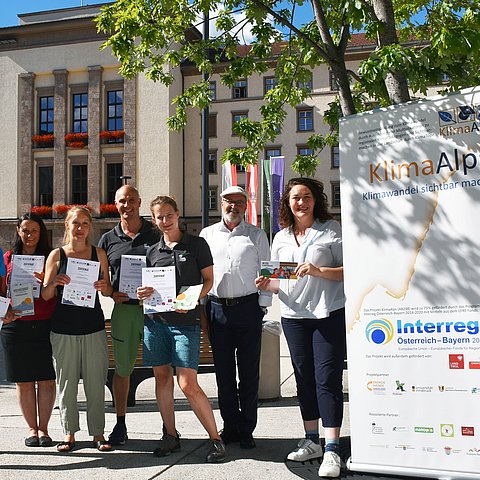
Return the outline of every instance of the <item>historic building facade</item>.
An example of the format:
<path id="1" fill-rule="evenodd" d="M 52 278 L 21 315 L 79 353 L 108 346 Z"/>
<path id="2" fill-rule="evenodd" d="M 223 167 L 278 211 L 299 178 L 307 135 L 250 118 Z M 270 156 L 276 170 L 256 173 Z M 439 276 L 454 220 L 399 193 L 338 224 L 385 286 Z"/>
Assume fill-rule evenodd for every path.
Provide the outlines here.
<path id="1" fill-rule="evenodd" d="M 186 65 L 174 72 L 177 80 L 170 88 L 151 82 L 141 75 L 132 80 L 125 80 L 118 74 L 118 63 L 109 50 L 100 48 L 105 38 L 97 33 L 93 18 L 98 13 L 99 5 L 20 15 L 18 26 L 0 29 L 0 117 L 3 121 L 0 136 L 0 164 L 3 174 L 0 178 L 0 190 L 4 198 L 0 205 L 0 246 L 7 247 L 13 233 L 16 217 L 34 207 L 49 217 L 46 221 L 55 245 L 63 233 L 63 215 L 67 204 L 89 204 L 95 217 L 95 239 L 117 221 L 107 217 L 116 188 L 125 180 L 138 187 L 143 200 L 142 214 L 149 215 L 148 202 L 158 194 L 170 194 L 176 197 L 189 231 L 198 232 L 201 225 L 201 114 L 195 110 L 190 110 L 187 128 L 181 133 L 167 131 L 166 118 L 173 113 L 172 100 L 181 90 L 200 78 L 197 72 Z M 216 222 L 221 212 L 219 194 L 222 188 L 222 167 L 219 159 L 226 148 L 244 146 L 232 131 L 232 123 L 245 116 L 258 120 L 265 92 L 276 83 L 273 71 L 239 80 L 232 90 L 222 85 L 218 73 L 213 75 L 210 86 L 215 99 L 210 107 L 209 128 L 209 216 Z M 297 153 L 308 153 L 307 140 L 312 133 L 327 133 L 327 128 L 323 122 L 323 113 L 335 95 L 335 85 L 327 66 L 323 65 L 312 70 L 311 85 L 312 97 L 288 113 L 284 127 L 274 143 L 266 148 L 262 158 L 284 155 L 286 164 L 285 179 L 295 175 L 290 167 Z M 324 182 L 333 214 L 340 216 L 339 150 L 335 147 L 322 151 L 316 176 Z M 361 60 L 371 52 L 372 46 L 359 34 L 352 41 L 347 56 L 349 68 L 355 70 Z M 244 184 L 246 175 L 239 170 L 239 184 Z"/>

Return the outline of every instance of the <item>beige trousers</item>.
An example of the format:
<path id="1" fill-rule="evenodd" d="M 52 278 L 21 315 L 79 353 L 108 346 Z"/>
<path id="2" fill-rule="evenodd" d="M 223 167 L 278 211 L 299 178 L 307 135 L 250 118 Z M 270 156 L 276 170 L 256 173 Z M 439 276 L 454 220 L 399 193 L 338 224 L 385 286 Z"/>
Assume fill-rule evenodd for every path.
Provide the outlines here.
<path id="1" fill-rule="evenodd" d="M 65 434 L 74 434 L 80 430 L 78 402 L 78 386 L 80 379 L 83 379 L 83 386 L 87 403 L 87 423 L 89 435 L 94 436 L 103 435 L 105 424 L 105 385 L 107 376 L 108 360 L 107 344 L 105 331 L 103 330 L 92 334 L 82 335 L 68 335 L 51 333 L 51 341 L 58 388 L 58 399 L 62 426 Z"/>

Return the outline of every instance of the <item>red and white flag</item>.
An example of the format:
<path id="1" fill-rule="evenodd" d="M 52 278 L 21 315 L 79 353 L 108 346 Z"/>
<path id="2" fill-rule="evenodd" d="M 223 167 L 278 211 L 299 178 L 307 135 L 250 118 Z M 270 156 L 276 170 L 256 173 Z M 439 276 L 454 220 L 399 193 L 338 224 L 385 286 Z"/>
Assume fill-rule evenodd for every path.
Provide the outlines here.
<path id="1" fill-rule="evenodd" d="M 238 185 L 237 180 L 237 176 L 236 165 L 231 165 L 230 162 L 226 162 L 222 165 L 223 181 L 223 186 L 222 190 L 224 190 L 232 186 L 236 186 Z"/>
<path id="2" fill-rule="evenodd" d="M 247 180 L 247 192 L 248 196 L 247 217 L 248 222 L 258 227 L 258 164 L 253 165 L 249 164 L 247 170 L 246 174 Z"/>

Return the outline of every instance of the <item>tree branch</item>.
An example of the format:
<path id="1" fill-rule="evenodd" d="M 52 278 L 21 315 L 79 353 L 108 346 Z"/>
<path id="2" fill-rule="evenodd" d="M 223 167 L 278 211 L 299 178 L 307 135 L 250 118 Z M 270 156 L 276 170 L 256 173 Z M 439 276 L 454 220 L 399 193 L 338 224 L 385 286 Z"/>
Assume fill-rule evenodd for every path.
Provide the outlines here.
<path id="1" fill-rule="evenodd" d="M 373 20 L 378 21 L 380 21 L 379 20 L 375 12 L 375 10 L 372 4 L 371 4 L 366 0 L 359 0 L 361 4 L 365 7 L 371 16 Z"/>
<path id="2" fill-rule="evenodd" d="M 318 0 L 311 0 L 314 12 L 315 19 L 323 42 L 324 42 L 327 47 L 328 53 L 330 59 L 334 54 L 335 46 L 332 38 L 330 32 L 329 26 L 328 26 L 322 6 Z"/>
<path id="3" fill-rule="evenodd" d="M 279 23 L 293 31 L 308 44 L 313 47 L 318 54 L 326 61 L 328 61 L 329 57 L 328 53 L 319 45 L 315 42 L 307 35 L 290 22 L 273 10 L 267 5 L 260 0 L 252 0 L 252 4 L 253 3 L 258 6 L 275 18 Z"/>

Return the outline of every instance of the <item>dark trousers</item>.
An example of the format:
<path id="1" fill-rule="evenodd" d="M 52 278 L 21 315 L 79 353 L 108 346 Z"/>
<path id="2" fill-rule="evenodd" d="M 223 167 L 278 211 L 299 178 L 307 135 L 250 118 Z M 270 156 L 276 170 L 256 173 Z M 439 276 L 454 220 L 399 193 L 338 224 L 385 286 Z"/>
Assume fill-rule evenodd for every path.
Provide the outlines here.
<path id="1" fill-rule="evenodd" d="M 257 412 L 262 325 L 263 313 L 258 304 L 258 300 L 255 298 L 249 302 L 233 306 L 225 306 L 211 301 L 207 301 L 207 312 L 210 322 L 210 338 L 214 359 L 218 392 L 218 399 L 221 415 L 224 422 L 224 429 L 232 431 L 237 430 L 241 433 L 250 434 L 254 431 L 257 421 Z M 239 383 L 237 387 L 237 366 Z"/>
<path id="2" fill-rule="evenodd" d="M 342 385 L 343 367 L 346 345 L 345 334 L 345 313 L 344 308 L 330 313 L 329 318 L 319 319 L 300 319 L 282 318 L 282 325 L 289 348 L 296 381 L 298 398 L 302 417 L 304 421 L 321 419 L 324 427 L 340 427 L 343 419 L 343 392 Z"/>

